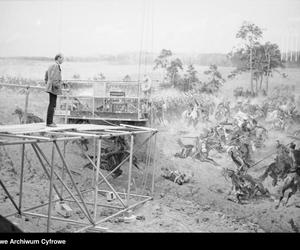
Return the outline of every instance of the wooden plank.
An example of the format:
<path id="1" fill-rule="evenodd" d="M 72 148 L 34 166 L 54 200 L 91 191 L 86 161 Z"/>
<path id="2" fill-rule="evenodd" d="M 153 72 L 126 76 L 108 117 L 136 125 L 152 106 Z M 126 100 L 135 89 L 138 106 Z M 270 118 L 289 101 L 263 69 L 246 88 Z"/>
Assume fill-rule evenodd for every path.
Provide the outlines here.
<path id="1" fill-rule="evenodd" d="M 77 132 L 83 132 L 83 135 L 87 131 L 113 132 L 116 133 L 121 132 L 123 130 L 133 128 L 141 131 L 157 131 L 157 130 L 145 127 L 130 126 L 126 125 L 118 126 L 98 125 L 92 124 L 58 124 L 57 127 L 48 127 L 43 123 L 33 123 L 32 124 L 28 124 L 6 125 L 0 125 L 0 133 L 13 134 L 17 135 L 37 133 L 58 132 L 62 132 L 67 131 L 72 132 L 76 131 Z M 129 132 L 135 132 L 134 130 Z"/>
<path id="2" fill-rule="evenodd" d="M 0 136 L 5 137 L 21 138 L 30 139 L 44 140 L 48 141 L 51 140 L 51 139 L 47 137 L 35 136 L 21 135 L 5 134 L 1 134 L 0 132 Z"/>
<path id="3" fill-rule="evenodd" d="M 4 125 L 0 125 L 0 131 L 2 132 L 6 132 L 7 129 L 21 129 L 33 127 L 35 128 L 40 127 L 43 125 L 45 126 L 45 124 L 43 123 L 35 123 L 31 124 L 18 124 Z"/>
<path id="4" fill-rule="evenodd" d="M 63 132 L 63 134 L 68 135 L 78 136 L 85 137 L 93 137 L 97 138 L 101 136 L 99 135 L 94 134 L 90 134 L 75 132 L 70 132 L 67 131 Z"/>
<path id="5" fill-rule="evenodd" d="M 108 129 L 113 130 L 118 129 L 122 129 L 122 127 L 118 126 L 99 125 L 89 124 L 75 124 L 78 125 L 75 130 L 82 131 L 88 131 L 97 130 L 101 131 L 100 130 L 104 131 Z"/>
<path id="6" fill-rule="evenodd" d="M 43 123 L 33 123 L 32 124 L 28 124 L 6 125 L 1 125 L 0 128 L 0 133 L 8 133 L 19 134 L 32 133 L 36 133 L 52 131 L 74 130 L 82 131 L 87 130 L 96 130 L 115 129 L 120 128 L 122 127 L 117 127 L 104 125 L 84 124 L 58 124 L 57 127 L 48 127 Z"/>
<path id="7" fill-rule="evenodd" d="M 126 130 L 118 130 L 120 129 L 116 130 L 107 129 L 107 130 L 104 131 L 106 132 L 121 133 L 126 133 L 130 134 L 131 132 L 132 131 Z"/>
<path id="8" fill-rule="evenodd" d="M 124 124 L 120 124 L 123 128 L 126 127 L 135 129 L 139 129 L 143 131 L 143 130 L 146 131 L 144 130 L 148 131 L 152 131 L 154 132 L 158 131 L 157 129 L 146 127 L 136 126 Z"/>
<path id="9" fill-rule="evenodd" d="M 79 120 L 91 120 L 108 121 L 125 121 L 140 122 L 144 122 L 148 121 L 148 119 L 144 119 L 132 118 L 133 119 L 127 118 L 120 118 L 104 117 L 87 117 L 73 116 L 69 116 L 68 119 Z M 103 112 L 103 115 L 105 115 L 105 112 Z M 60 116 L 62 116 L 61 114 Z"/>
<path id="10" fill-rule="evenodd" d="M 67 127 L 59 125 L 56 127 L 47 127 L 45 124 L 43 127 L 35 129 L 30 129 L 26 130 L 26 128 L 23 132 L 22 130 L 20 131 L 16 131 L 15 134 L 19 134 L 32 133 L 39 133 L 51 131 L 61 131 L 74 129 L 74 126 L 71 126 Z"/>

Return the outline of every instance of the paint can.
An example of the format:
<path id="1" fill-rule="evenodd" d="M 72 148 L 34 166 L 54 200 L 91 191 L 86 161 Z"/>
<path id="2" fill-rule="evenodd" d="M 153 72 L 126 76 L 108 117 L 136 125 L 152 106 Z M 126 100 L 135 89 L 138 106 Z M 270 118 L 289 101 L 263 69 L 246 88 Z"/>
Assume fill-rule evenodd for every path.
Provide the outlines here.
<path id="1" fill-rule="evenodd" d="M 108 202 L 113 201 L 116 197 L 114 193 L 112 192 L 108 192 L 107 191 L 106 196 Z"/>

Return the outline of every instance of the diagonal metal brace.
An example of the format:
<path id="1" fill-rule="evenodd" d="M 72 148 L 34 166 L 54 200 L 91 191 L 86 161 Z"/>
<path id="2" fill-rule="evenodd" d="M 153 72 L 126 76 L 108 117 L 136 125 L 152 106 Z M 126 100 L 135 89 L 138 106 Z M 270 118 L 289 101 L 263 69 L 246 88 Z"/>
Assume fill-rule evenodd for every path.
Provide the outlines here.
<path id="1" fill-rule="evenodd" d="M 119 196 L 117 192 L 112 186 L 100 170 L 97 171 L 99 171 L 99 175 L 101 175 L 101 178 L 102 176 L 104 182 L 106 182 L 106 183 L 111 190 L 116 196 L 120 201 L 125 208 L 126 206 L 124 202 L 120 196 Z M 97 169 L 97 167 L 93 161 L 88 155 L 87 153 L 82 150 L 87 159 L 89 160 L 92 165 L 94 169 Z M 97 183 L 94 185 L 98 185 Z"/>
<path id="2" fill-rule="evenodd" d="M 141 150 L 144 145 L 156 134 L 154 133 L 153 133 L 140 144 L 139 144 L 133 152 L 133 154 Z M 128 160 L 129 160 L 130 156 L 129 154 L 127 157 L 125 157 L 123 161 L 110 172 L 105 177 L 106 179 L 111 175 L 118 169 Z M 76 142 L 78 146 L 86 157 L 88 158 L 89 156 L 84 151 L 78 142 L 76 140 Z M 100 185 L 105 180 L 100 180 L 98 184 Z M 94 168 L 94 165 L 93 166 Z"/>
<path id="3" fill-rule="evenodd" d="M 39 153 L 38 155 L 37 149 L 36 149 L 34 144 L 31 144 L 31 145 L 35 152 L 40 162 L 42 167 L 48 178 L 49 180 L 50 178 L 50 174 L 47 170 L 46 166 L 43 164 L 42 163 L 42 158 L 41 160 Z M 55 186 L 57 185 L 53 185 L 54 188 L 56 192 L 60 199 L 60 200 L 64 200 L 63 199 L 60 194 L 57 187 Z"/>
<path id="4" fill-rule="evenodd" d="M 58 146 L 56 141 L 53 142 L 62 161 L 65 168 L 66 169 L 72 183 L 79 196 L 80 200 L 81 200 L 86 211 L 88 215 L 88 217 L 93 224 L 93 220 L 89 211 L 84 200 L 82 195 L 75 182 L 72 176 L 72 174 L 69 168 L 61 151 L 59 147 Z"/>
<path id="5" fill-rule="evenodd" d="M 1 180 L 0 178 L 0 184 L 5 192 L 12 203 L 14 207 L 15 207 L 19 214 L 21 214 L 21 211 L 18 206 L 17 206 L 15 202 L 8 191 L 5 186 Z"/>
<path id="6" fill-rule="evenodd" d="M 55 175 L 61 183 L 66 189 L 70 195 L 74 200 L 77 204 L 81 210 L 85 215 L 92 224 L 93 222 L 91 218 L 90 218 L 85 210 L 81 205 L 79 201 L 77 200 L 75 196 L 72 192 L 64 182 L 57 172 L 57 171 L 54 170 L 54 173 Z M 48 166 L 51 166 L 45 155 L 37 144 L 33 144 L 33 148 L 34 148 L 38 158 L 39 159 L 42 166 L 43 166 L 44 163 L 42 161 L 38 152 L 36 151 L 38 150 L 46 162 Z"/>

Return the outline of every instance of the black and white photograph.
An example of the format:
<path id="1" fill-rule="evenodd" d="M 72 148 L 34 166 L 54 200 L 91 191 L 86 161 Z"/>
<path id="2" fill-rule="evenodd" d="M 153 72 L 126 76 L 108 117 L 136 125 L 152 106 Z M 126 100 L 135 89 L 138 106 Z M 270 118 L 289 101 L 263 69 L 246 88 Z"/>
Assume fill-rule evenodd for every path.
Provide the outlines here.
<path id="1" fill-rule="evenodd" d="M 64 235 L 79 233 L 86 235 L 124 233 L 299 233 L 300 227 L 300 0 L 0 0 L 0 248 L 5 245 L 68 245 Z M 44 238 L 27 238 L 34 233 L 42 233 Z M 29 235 L 14 238 L 14 233 Z"/>

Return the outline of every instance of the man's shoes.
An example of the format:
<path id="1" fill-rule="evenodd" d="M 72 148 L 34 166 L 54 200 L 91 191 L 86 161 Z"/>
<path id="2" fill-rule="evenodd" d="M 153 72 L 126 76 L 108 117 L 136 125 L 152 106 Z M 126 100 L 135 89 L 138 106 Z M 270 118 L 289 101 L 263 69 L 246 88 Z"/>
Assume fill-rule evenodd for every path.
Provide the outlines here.
<path id="1" fill-rule="evenodd" d="M 50 124 L 45 125 L 48 127 L 56 127 L 58 126 L 54 123 Z"/>

